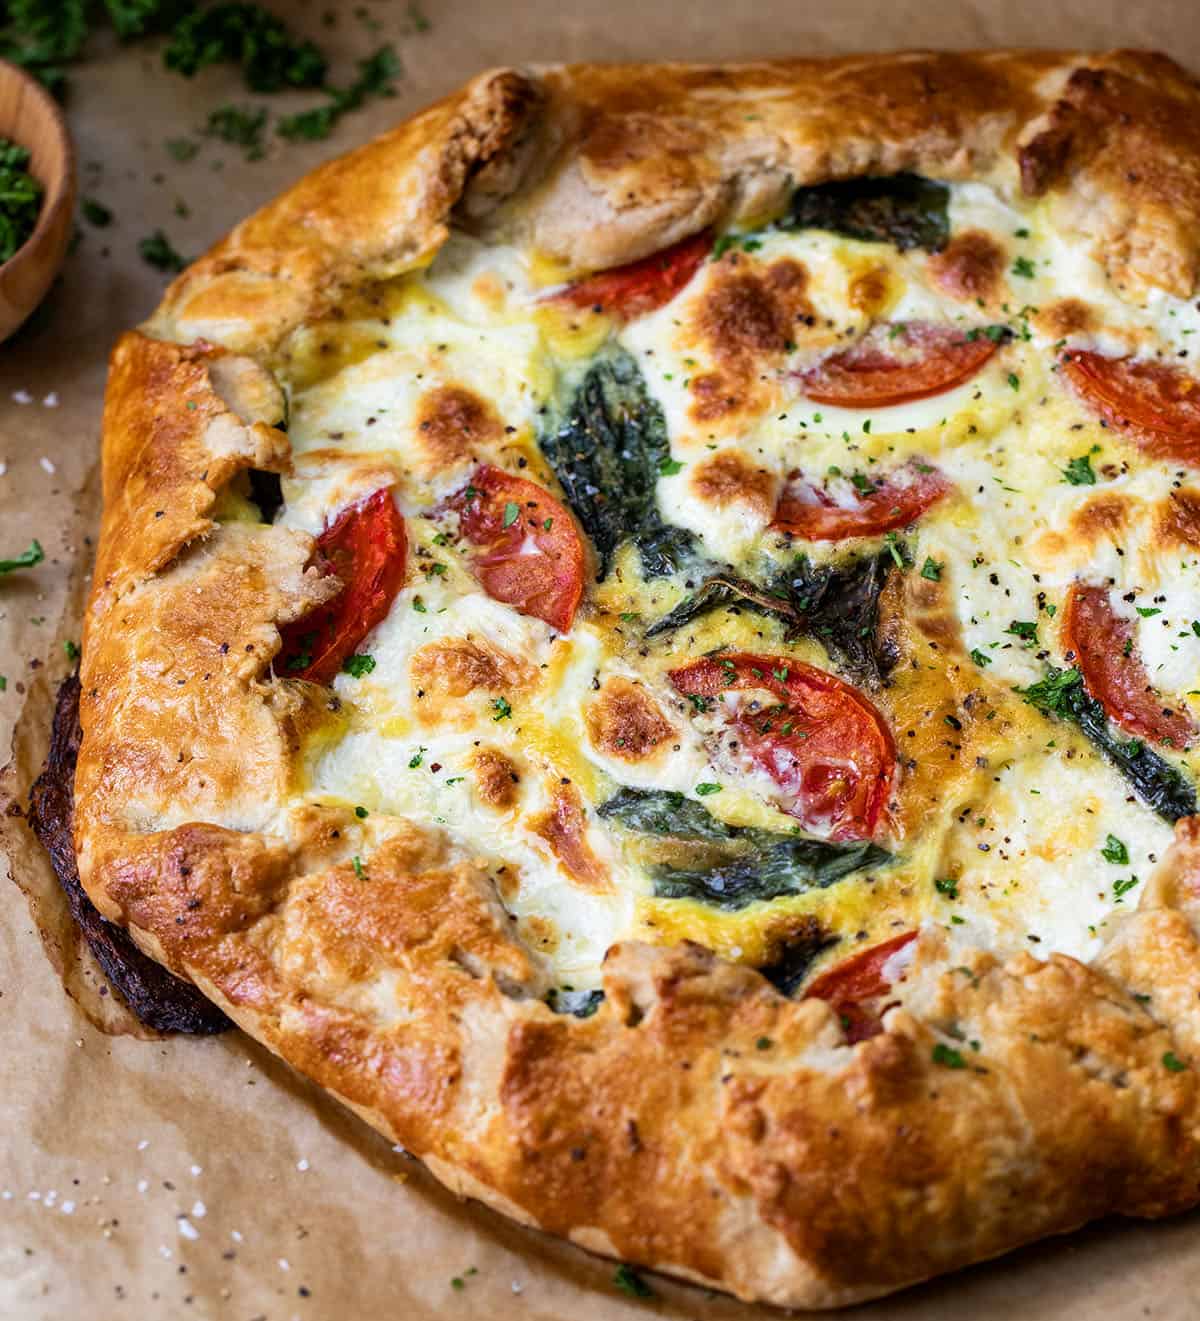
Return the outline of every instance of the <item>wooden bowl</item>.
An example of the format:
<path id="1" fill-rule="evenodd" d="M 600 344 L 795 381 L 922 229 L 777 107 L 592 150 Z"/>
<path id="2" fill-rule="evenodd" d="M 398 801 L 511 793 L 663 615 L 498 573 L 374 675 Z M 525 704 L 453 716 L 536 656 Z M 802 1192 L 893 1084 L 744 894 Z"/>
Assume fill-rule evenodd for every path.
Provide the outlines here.
<path id="1" fill-rule="evenodd" d="M 53 98 L 33 77 L 11 63 L 0 61 L 0 134 L 31 151 L 30 173 L 41 183 L 44 191 L 41 210 L 34 231 L 16 253 L 0 266 L 0 341 L 9 337 L 37 307 L 61 269 L 71 237 L 76 193 L 74 151 L 63 115 Z"/>

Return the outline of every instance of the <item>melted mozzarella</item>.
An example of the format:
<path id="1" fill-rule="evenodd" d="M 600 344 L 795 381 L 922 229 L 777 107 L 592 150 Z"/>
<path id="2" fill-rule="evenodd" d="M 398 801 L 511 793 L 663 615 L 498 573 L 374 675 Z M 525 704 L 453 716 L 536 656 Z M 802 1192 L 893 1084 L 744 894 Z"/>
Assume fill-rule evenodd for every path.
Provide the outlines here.
<path id="1" fill-rule="evenodd" d="M 803 265 L 811 317 L 784 352 L 742 381 L 748 403 L 732 420 L 697 420 L 692 379 L 728 367 L 702 332 L 703 306 L 721 272 L 709 261 L 670 304 L 624 326 L 551 304 L 521 253 L 454 234 L 426 271 L 402 280 L 344 323 L 301 330 L 282 369 L 290 395 L 294 472 L 284 481 L 286 523 L 317 534 L 342 508 L 381 486 L 394 486 L 410 538 L 410 578 L 385 621 L 361 644 L 376 664 L 363 678 L 337 677 L 340 723 L 307 748 L 308 797 L 350 803 L 440 829 L 508 877 L 500 897 L 527 939 L 549 956 L 562 983 L 595 986 L 606 948 L 631 934 L 654 940 L 698 939 L 729 957 L 760 963 L 772 956 L 771 931 L 795 915 L 814 914 L 832 930 L 880 938 L 930 919 L 997 949 L 1092 956 L 1113 910 L 1133 905 L 1172 833 L 1070 729 L 1037 716 L 1012 693 L 1063 662 L 1059 614 L 1073 580 L 1109 584 L 1155 685 L 1200 709 L 1200 557 L 1155 543 L 1154 519 L 1182 478 L 1097 422 L 1054 369 L 1056 341 L 1039 329 L 1036 309 L 1070 297 L 1088 304 L 1096 329 L 1072 340 L 1110 351 L 1189 352 L 1200 323 L 1197 307 L 1154 293 L 1140 306 L 1125 302 L 1090 254 L 1050 232 L 1044 214 L 981 184 L 952 185 L 951 227 L 987 231 L 1005 254 L 1002 288 L 987 309 L 953 299 L 931 281 L 926 256 L 819 232 L 769 233 L 743 258 L 753 271 L 785 259 Z M 596 810 L 621 786 L 682 793 L 728 824 L 785 832 L 793 828 L 766 773 L 726 759 L 713 718 L 699 718 L 669 685 L 671 658 L 725 647 L 788 654 L 829 667 L 818 641 L 785 644 L 777 621 L 716 611 L 661 644 L 639 646 L 642 628 L 684 598 L 695 582 L 640 580 L 633 552 L 618 554 L 616 573 L 589 591 L 569 638 L 485 595 L 465 554 L 439 541 L 436 506 L 480 457 L 499 462 L 533 450 L 541 411 L 610 333 L 634 356 L 666 420 L 673 458 L 682 466 L 659 479 L 656 498 L 665 521 L 694 531 L 709 559 L 759 577 L 796 552 L 768 532 L 765 502 L 700 496 L 694 476 L 715 455 L 736 450 L 775 494 L 795 471 L 848 497 L 851 474 L 877 479 L 916 456 L 937 467 L 955 488 L 903 536 L 914 565 L 939 564 L 975 683 L 1009 716 L 1005 733 L 982 734 L 977 770 L 950 783 L 961 785 L 877 873 L 731 912 L 690 901 L 658 900 L 626 837 Z M 802 370 L 858 337 L 873 320 L 946 322 L 979 332 L 999 321 L 1015 333 L 973 379 L 948 392 L 891 408 L 817 407 L 801 393 Z M 642 685 L 674 730 L 665 754 L 628 759 L 594 745 L 585 712 L 610 680 Z M 422 402 L 440 388 L 462 389 L 484 402 L 507 429 L 470 456 L 432 467 L 421 448 Z M 503 693 L 487 686 L 449 698 L 422 692 L 412 667 L 424 649 L 469 641 L 511 658 L 519 686 Z M 581 796 L 586 844 L 612 882 L 610 890 L 578 882 L 535 827 L 565 781 Z M 472 766 L 481 747 L 504 755 L 520 776 L 511 802 L 499 809 L 482 794 Z M 1118 868 L 1101 854 L 1111 834 L 1131 859 Z M 1066 476 L 1086 455 L 1095 483 L 1072 484 Z M 871 310 L 855 305 L 864 278 L 878 287 Z M 816 560 L 840 556 L 844 545 L 804 546 Z"/>

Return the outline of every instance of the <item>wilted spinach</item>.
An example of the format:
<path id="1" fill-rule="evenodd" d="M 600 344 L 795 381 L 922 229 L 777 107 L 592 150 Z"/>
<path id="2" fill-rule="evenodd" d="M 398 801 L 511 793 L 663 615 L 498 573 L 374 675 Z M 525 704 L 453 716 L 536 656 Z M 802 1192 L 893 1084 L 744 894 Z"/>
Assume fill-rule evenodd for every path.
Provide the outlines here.
<path id="1" fill-rule="evenodd" d="M 1044 714 L 1071 721 L 1115 767 L 1142 801 L 1167 821 L 1172 823 L 1197 812 L 1196 790 L 1176 768 L 1138 739 L 1124 739 L 1114 731 L 1101 704 L 1087 694 L 1080 670 L 1049 667 L 1045 678 L 1021 691 L 1024 700 Z"/>
<path id="2" fill-rule="evenodd" d="M 728 825 L 715 819 L 700 804 L 677 793 L 623 788 L 597 810 L 600 816 L 612 819 L 632 831 L 678 839 L 729 843 L 731 849 L 724 857 L 690 869 L 659 863 L 649 868 L 655 895 L 661 898 L 691 898 L 729 910 L 814 888 L 824 888 L 852 872 L 892 861 L 889 853 L 866 841 L 842 845 L 796 835 Z"/>
<path id="3" fill-rule="evenodd" d="M 677 570 L 694 549 L 695 538 L 689 531 L 666 524 L 657 510 L 656 485 L 660 473 L 671 460 L 665 419 L 659 406 L 650 396 L 635 360 L 622 350 L 607 352 L 589 367 L 573 396 L 560 423 L 540 436 L 541 449 L 558 477 L 569 504 L 596 547 L 600 561 L 600 580 L 608 575 L 617 546 L 630 537 L 638 547 L 646 578 L 660 577 Z"/>
<path id="4" fill-rule="evenodd" d="M 947 185 L 906 172 L 890 176 L 857 178 L 798 188 L 793 196 L 788 214 L 777 224 L 781 230 L 824 229 L 863 241 L 890 242 L 903 251 L 919 247 L 933 253 L 944 247 L 949 237 L 948 205 L 950 193 Z"/>

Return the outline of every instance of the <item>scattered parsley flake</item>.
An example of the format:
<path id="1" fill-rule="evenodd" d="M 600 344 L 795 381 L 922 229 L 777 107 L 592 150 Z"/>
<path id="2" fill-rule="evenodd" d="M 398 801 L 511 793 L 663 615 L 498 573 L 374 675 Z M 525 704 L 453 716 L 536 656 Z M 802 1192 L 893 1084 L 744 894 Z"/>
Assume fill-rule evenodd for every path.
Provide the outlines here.
<path id="1" fill-rule="evenodd" d="M 663 458 L 660 462 L 658 470 L 661 475 L 667 476 L 676 475 L 685 468 L 683 463 L 673 459 L 668 456 Z"/>
<path id="2" fill-rule="evenodd" d="M 44 559 L 44 551 L 38 539 L 33 539 L 27 549 L 12 559 L 0 559 L 0 574 L 5 574 L 27 568 L 34 567 Z"/>
<path id="3" fill-rule="evenodd" d="M 358 855 L 352 856 L 352 867 L 357 878 L 364 879 L 366 874 L 366 870 Z"/>
<path id="4" fill-rule="evenodd" d="M 1063 480 L 1069 484 L 1077 486 L 1096 484 L 1096 475 L 1091 466 L 1090 454 L 1084 454 L 1071 459 L 1066 468 L 1062 470 Z"/>
<path id="5" fill-rule="evenodd" d="M 1135 607 L 1138 615 L 1144 618 L 1149 618 L 1154 617 L 1162 613 L 1161 609 L 1152 607 L 1140 607 Z"/>
<path id="6" fill-rule="evenodd" d="M 355 678 L 361 678 L 376 669 L 376 662 L 373 656 L 366 654 L 353 654 L 342 663 L 342 670 Z"/>
<path id="7" fill-rule="evenodd" d="M 518 503 L 511 501 L 507 501 L 504 507 L 502 522 L 503 529 L 507 529 L 513 526 L 518 520 L 520 516 L 520 509 Z"/>
<path id="8" fill-rule="evenodd" d="M 140 240 L 138 246 L 139 254 L 146 263 L 161 271 L 175 273 L 181 272 L 188 263 L 178 252 L 161 229 L 157 229 L 150 235 Z"/>
<path id="9" fill-rule="evenodd" d="M 957 885 L 957 881 L 953 878 L 935 878 L 934 884 L 937 892 L 944 895 L 951 900 L 956 900 L 959 896 Z"/>
<path id="10" fill-rule="evenodd" d="M 925 579 L 932 581 L 940 581 L 942 570 L 944 566 L 930 557 L 927 557 L 921 569 L 920 576 Z"/>
<path id="11" fill-rule="evenodd" d="M 1004 631 L 1007 634 L 1015 636 L 1030 644 L 1038 644 L 1036 621 L 1027 621 L 1013 620 Z"/>
<path id="12" fill-rule="evenodd" d="M 971 650 L 969 654 L 972 661 L 978 666 L 982 668 L 992 664 L 992 658 L 977 648 Z"/>
<path id="13" fill-rule="evenodd" d="M 77 643 L 72 640 L 65 640 L 63 644 L 64 651 L 69 661 L 74 662 L 80 658 L 81 652 Z"/>
<path id="14" fill-rule="evenodd" d="M 1188 1065 L 1177 1057 L 1173 1051 L 1167 1051 L 1162 1057 L 1162 1062 L 1165 1068 L 1172 1072 L 1180 1072 L 1186 1070 Z"/>
<path id="15" fill-rule="evenodd" d="M 507 699 L 501 696 L 493 700 L 492 705 L 493 710 L 497 713 L 493 717 L 493 722 L 498 722 L 511 717 L 512 713 L 512 708 Z"/>
<path id="16" fill-rule="evenodd" d="M 707 782 L 696 785 L 695 791 L 698 796 L 706 796 L 721 792 L 722 788 L 721 784 L 710 782 Z"/>
<path id="17" fill-rule="evenodd" d="M 962 1069 L 966 1067 L 966 1062 L 960 1052 L 938 1041 L 932 1048 L 931 1057 L 934 1063 L 952 1069 Z"/>
<path id="18" fill-rule="evenodd" d="M 354 808 L 356 817 L 360 819 L 366 819 L 369 814 L 367 809 L 360 805 Z"/>
<path id="19" fill-rule="evenodd" d="M 113 216 L 111 210 L 95 199 L 86 196 L 81 199 L 81 212 L 85 220 L 92 225 L 99 228 L 107 227 L 112 222 Z"/>
<path id="20" fill-rule="evenodd" d="M 655 1296 L 652 1289 L 636 1271 L 625 1262 L 617 1267 L 612 1281 L 621 1292 L 631 1297 L 645 1299 L 651 1298 Z"/>
<path id="21" fill-rule="evenodd" d="M 1013 274 L 1023 278 L 1033 278 L 1036 274 L 1033 262 L 1028 257 L 1020 256 L 1014 260 L 1011 270 Z"/>
<path id="22" fill-rule="evenodd" d="M 1135 887 L 1139 883 L 1139 879 L 1136 875 L 1132 875 L 1127 879 L 1116 880 L 1113 885 L 1113 894 L 1115 898 L 1119 898 Z"/>
<path id="23" fill-rule="evenodd" d="M 1129 855 L 1127 847 L 1122 841 L 1110 833 L 1106 836 L 1105 846 L 1100 850 L 1105 860 L 1115 865 L 1123 866 L 1129 864 Z"/>

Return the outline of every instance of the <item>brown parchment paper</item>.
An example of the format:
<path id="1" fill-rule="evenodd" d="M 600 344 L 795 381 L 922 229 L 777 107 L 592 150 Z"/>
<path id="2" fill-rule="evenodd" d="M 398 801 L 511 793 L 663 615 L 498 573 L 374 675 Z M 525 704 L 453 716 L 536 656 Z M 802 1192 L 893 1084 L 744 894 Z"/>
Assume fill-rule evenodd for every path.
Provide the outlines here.
<path id="1" fill-rule="evenodd" d="M 325 143 L 272 146 L 266 160 L 245 162 L 237 149 L 206 140 L 192 161 L 174 161 L 165 140 L 192 137 L 215 105 L 267 104 L 282 114 L 315 98 L 250 96 L 228 70 L 208 70 L 191 83 L 163 72 L 157 47 L 95 43 L 90 60 L 73 72 L 69 116 L 80 159 L 80 191 L 113 209 L 113 225 L 85 233 L 46 304 L 15 339 L 0 347 L 0 556 L 40 538 L 48 557 L 35 571 L 0 579 L 0 762 L 13 739 L 13 762 L 0 784 L 0 964 L 0 1318 L 173 1318 L 521 1321 L 621 1321 L 649 1313 L 670 1318 L 750 1321 L 773 1314 L 652 1277 L 654 1300 L 630 1301 L 612 1286 L 613 1267 L 450 1197 L 415 1165 L 240 1033 L 213 1039 L 157 1039 L 136 1028 L 77 944 L 47 864 L 10 804 L 21 804 L 43 757 L 55 685 L 69 667 L 62 643 L 75 639 L 95 517 L 95 463 L 106 354 L 118 331 L 149 313 L 166 279 L 140 261 L 136 241 L 159 227 L 190 257 L 320 159 L 346 149 L 491 64 L 532 60 L 731 58 L 926 47 L 1151 45 L 1200 70 L 1200 7 L 1195 0 L 841 0 L 837 1 L 596 0 L 422 0 L 427 32 L 405 0 L 349 5 L 271 1 L 332 53 L 337 77 L 382 40 L 393 40 L 406 68 L 396 96 L 349 117 Z M 1158 1224 L 1104 1224 L 853 1312 L 868 1321 L 1041 1321 L 1064 1316 L 1179 1321 L 1200 1315 L 1200 1215 Z"/>

